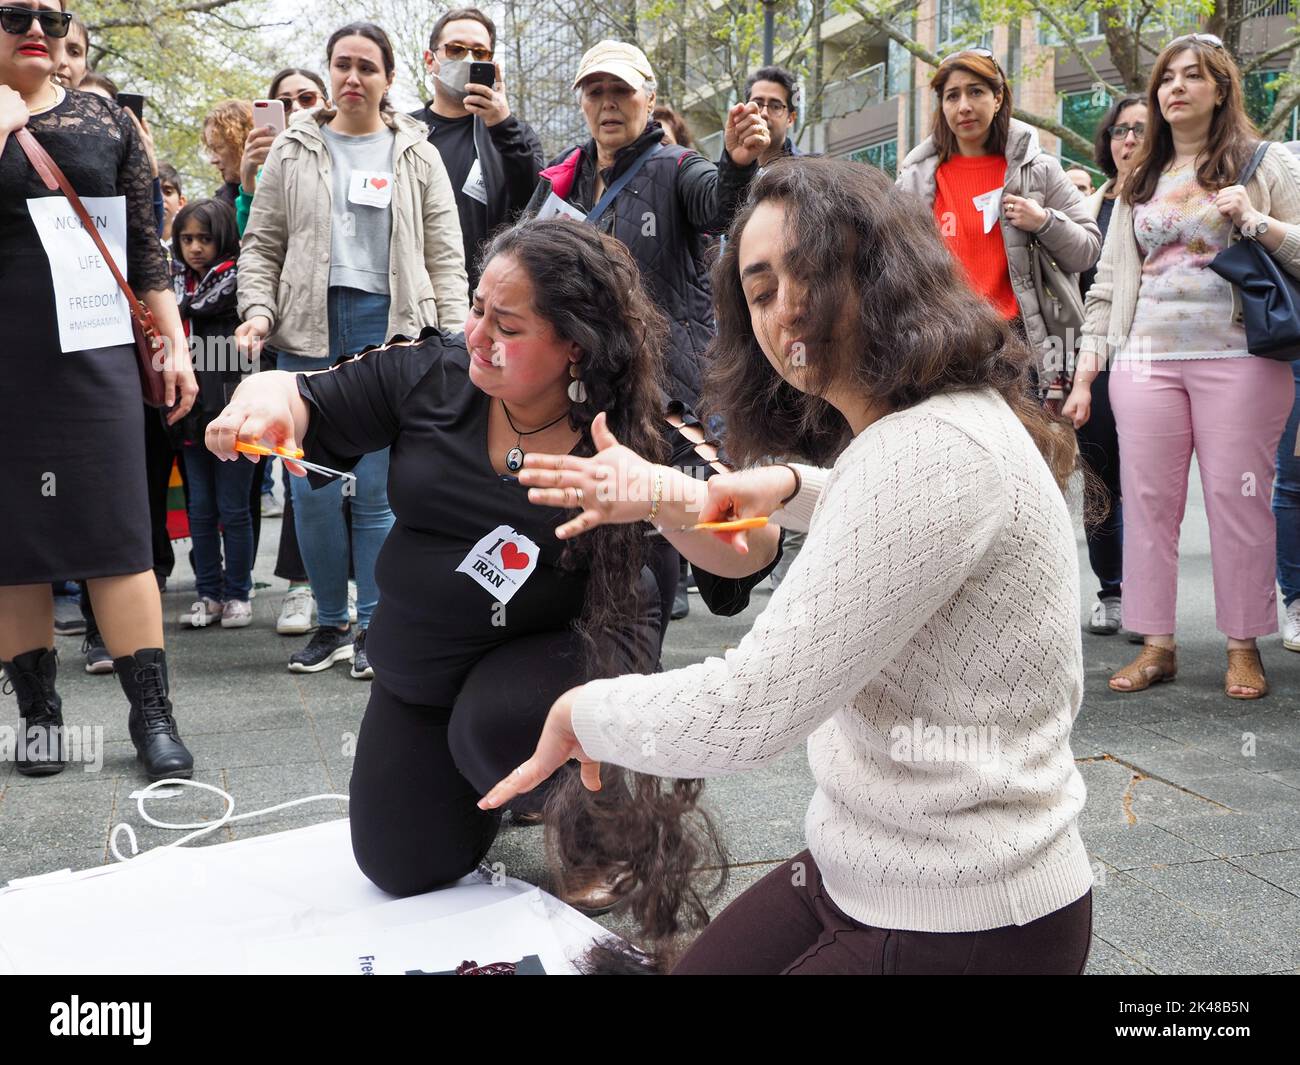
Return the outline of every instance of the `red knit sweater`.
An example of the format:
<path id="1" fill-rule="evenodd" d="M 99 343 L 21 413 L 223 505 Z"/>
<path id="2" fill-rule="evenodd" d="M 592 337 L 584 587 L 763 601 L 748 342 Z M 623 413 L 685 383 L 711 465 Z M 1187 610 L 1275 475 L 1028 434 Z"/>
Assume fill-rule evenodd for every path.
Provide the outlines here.
<path id="1" fill-rule="evenodd" d="M 974 205 L 973 198 L 1000 188 L 1005 184 L 1006 158 L 1000 155 L 969 157 L 955 155 L 937 168 L 934 215 L 954 256 L 963 267 L 971 287 L 990 301 L 1003 317 L 1010 319 L 1018 315 L 1018 306 L 1011 283 L 1006 252 L 1000 225 L 996 224 L 985 234 L 983 212 Z"/>

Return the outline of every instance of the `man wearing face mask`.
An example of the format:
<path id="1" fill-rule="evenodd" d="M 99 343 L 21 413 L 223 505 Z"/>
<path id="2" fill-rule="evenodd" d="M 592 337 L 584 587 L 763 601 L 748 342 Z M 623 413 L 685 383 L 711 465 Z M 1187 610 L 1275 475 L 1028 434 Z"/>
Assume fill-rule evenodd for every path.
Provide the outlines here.
<path id="1" fill-rule="evenodd" d="M 492 62 L 496 40 L 493 19 L 475 7 L 449 10 L 435 23 L 424 59 L 434 85 L 434 99 L 411 115 L 430 127 L 429 141 L 439 151 L 451 181 L 459 211 L 470 296 L 476 289 L 479 277 L 479 254 L 489 234 L 501 225 L 512 221 L 529 201 L 545 161 L 539 137 L 529 125 L 511 114 L 497 66 L 494 87 L 468 82 L 472 62 Z"/>

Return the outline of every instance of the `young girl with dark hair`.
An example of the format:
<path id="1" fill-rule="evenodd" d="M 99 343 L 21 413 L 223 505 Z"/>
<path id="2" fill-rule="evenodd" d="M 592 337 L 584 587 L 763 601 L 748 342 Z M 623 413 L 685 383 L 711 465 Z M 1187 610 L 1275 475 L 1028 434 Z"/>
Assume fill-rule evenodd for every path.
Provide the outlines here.
<path id="1" fill-rule="evenodd" d="M 181 624 L 200 629 L 220 620 L 222 627 L 243 627 L 251 623 L 251 594 L 254 538 L 249 496 L 255 467 L 243 463 L 221 463 L 202 446 L 207 424 L 225 408 L 243 374 L 233 335 L 238 325 L 237 298 L 239 242 L 233 209 L 225 201 L 207 199 L 190 202 L 178 212 L 173 224 L 174 261 L 183 268 L 176 278 L 177 297 L 188 334 L 199 383 L 199 398 L 184 424 L 182 456 L 187 476 L 187 498 L 197 593 L 196 602 L 179 618 Z"/>
<path id="2" fill-rule="evenodd" d="M 749 889 L 710 924 L 677 967 L 687 973 L 1080 973 L 1089 950 L 1092 872 L 1076 823 L 1086 795 L 1068 743 L 1083 688 L 1076 539 L 1062 490 L 1078 464 L 1073 434 L 1025 392 L 1031 352 L 993 307 L 971 297 L 925 206 L 894 189 L 880 171 L 836 160 L 806 158 L 774 162 L 755 183 L 712 276 L 719 318 L 710 393 L 728 424 L 728 448 L 738 462 L 791 454 L 833 467 L 777 463 L 692 485 L 620 444 L 596 419 L 597 456 L 529 454 L 521 478 L 538 506 L 580 505 L 583 511 L 556 531 L 565 540 L 613 522 L 641 522 L 677 531 L 699 519 L 768 518 L 808 532 L 806 544 L 750 633 L 724 657 L 657 675 L 594 680 L 564 693 L 550 710 L 538 748 L 479 803 L 495 810 L 576 757 L 587 785 L 599 788 L 603 762 L 664 776 L 705 777 L 765 766 L 806 740 L 817 788 L 805 821 L 809 848 Z M 706 567 L 744 573 L 756 562 L 752 532 L 679 532 L 679 551 Z M 608 490 L 611 484 L 652 485 L 649 495 Z"/>

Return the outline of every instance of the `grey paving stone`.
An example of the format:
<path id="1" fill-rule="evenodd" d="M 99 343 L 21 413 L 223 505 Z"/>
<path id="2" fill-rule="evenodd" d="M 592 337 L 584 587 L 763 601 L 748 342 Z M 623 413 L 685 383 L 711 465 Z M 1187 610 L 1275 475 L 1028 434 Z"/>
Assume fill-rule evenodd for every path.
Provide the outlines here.
<path id="1" fill-rule="evenodd" d="M 1210 816 L 1171 818 L 1162 821 L 1160 826 L 1173 835 L 1206 849 L 1218 857 L 1235 858 L 1292 849 L 1300 836 L 1295 823 L 1258 814 L 1225 812 Z"/>
<path id="2" fill-rule="evenodd" d="M 1244 920 L 1254 928 L 1267 927 L 1300 929 L 1300 897 L 1274 885 L 1234 863 L 1221 859 L 1150 868 L 1133 868 L 1126 875 L 1197 913 L 1230 927 Z"/>
<path id="3" fill-rule="evenodd" d="M 1103 885 L 1094 890 L 1094 933 L 1110 943 L 1121 945 L 1127 957 L 1159 974 L 1232 974 L 1255 973 L 1290 967 L 1292 963 L 1278 952 L 1277 945 L 1264 942 L 1251 933 L 1234 932 L 1220 922 L 1199 913 L 1132 878 L 1131 874 L 1115 871 L 1108 874 Z"/>
<path id="4" fill-rule="evenodd" d="M 1118 948 L 1094 934 L 1085 969 L 1085 975 L 1150 975 L 1155 971 L 1128 955 Z"/>
<path id="5" fill-rule="evenodd" d="M 1245 869 L 1264 880 L 1280 888 L 1300 897 L 1300 850 L 1285 851 L 1243 856 L 1233 859 L 1233 864 Z M 1295 935 L 1300 937 L 1300 929 L 1294 929 Z"/>
<path id="6" fill-rule="evenodd" d="M 1086 827 L 1080 832 L 1090 855 L 1116 869 L 1122 870 L 1192 861 L 1201 861 L 1215 857 L 1209 851 L 1170 833 L 1151 822 L 1143 822 L 1132 825 L 1119 825 L 1102 828 Z"/>
<path id="7" fill-rule="evenodd" d="M 1262 775 L 1241 770 L 1188 779 L 1188 787 L 1200 795 L 1240 812 L 1267 812 L 1279 809 L 1294 811 L 1298 809 L 1296 789 Z"/>

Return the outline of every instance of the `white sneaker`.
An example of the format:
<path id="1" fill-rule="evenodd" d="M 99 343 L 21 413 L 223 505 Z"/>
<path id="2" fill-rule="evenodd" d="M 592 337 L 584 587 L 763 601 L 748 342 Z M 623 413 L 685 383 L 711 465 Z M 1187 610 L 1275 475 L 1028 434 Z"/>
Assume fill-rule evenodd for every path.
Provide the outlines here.
<path id="1" fill-rule="evenodd" d="M 207 597 L 202 597 L 191 604 L 188 611 L 179 615 L 178 621 L 181 625 L 193 628 L 205 627 L 222 620 L 224 607 L 220 601 Z"/>
<path id="2" fill-rule="evenodd" d="M 355 582 L 349 581 L 348 588 L 348 614 L 349 622 L 353 624 L 357 623 L 358 619 L 357 606 L 357 590 Z"/>
<path id="3" fill-rule="evenodd" d="M 245 627 L 251 623 L 253 615 L 250 600 L 242 600 L 232 599 L 225 603 L 220 626 L 227 628 Z"/>
<path id="4" fill-rule="evenodd" d="M 284 635 L 303 635 L 312 629 L 312 615 L 315 604 L 313 594 L 309 585 L 290 589 L 282 604 L 282 608 L 276 626 L 277 633 Z"/>
<path id="5" fill-rule="evenodd" d="M 1283 645 L 1288 650 L 1300 652 L 1300 599 L 1297 599 L 1287 606 L 1284 613 L 1282 625 Z"/>
<path id="6" fill-rule="evenodd" d="M 1121 600 L 1117 597 L 1109 597 L 1098 600 L 1094 605 L 1088 627 L 1090 633 L 1101 635 L 1111 635 L 1117 633 L 1121 627 Z"/>

